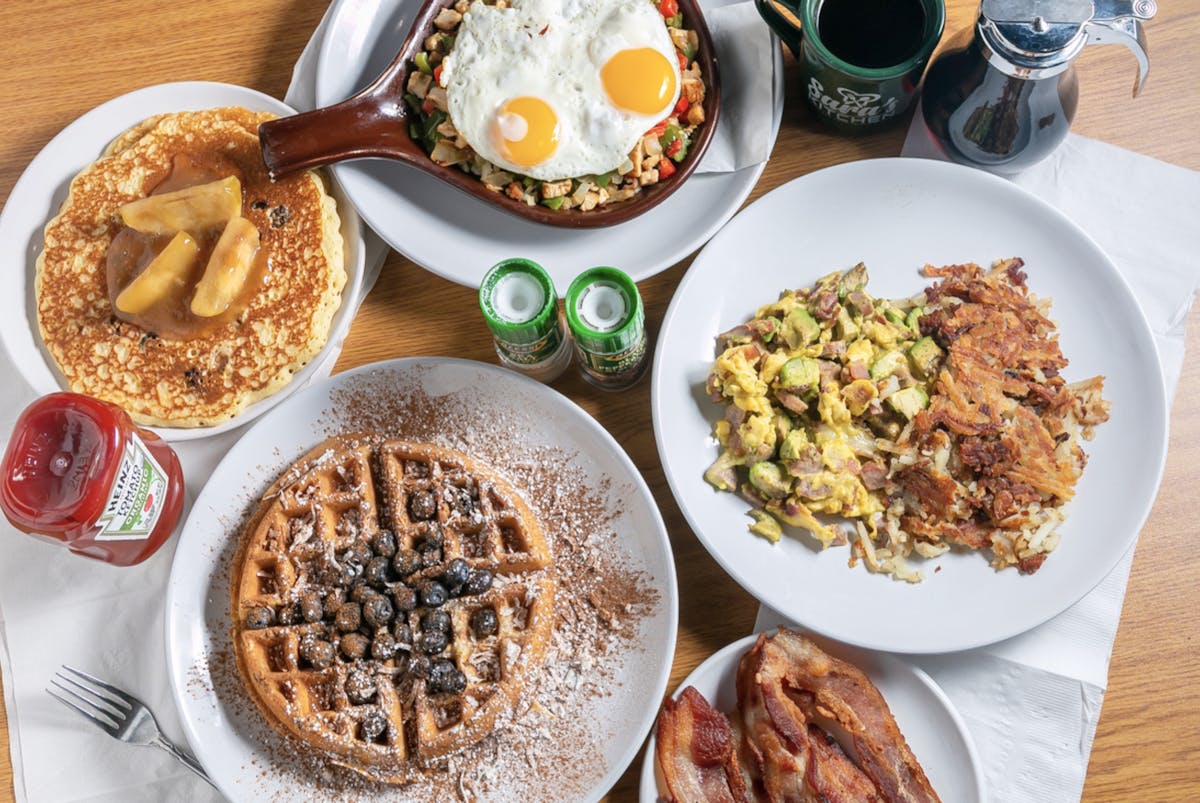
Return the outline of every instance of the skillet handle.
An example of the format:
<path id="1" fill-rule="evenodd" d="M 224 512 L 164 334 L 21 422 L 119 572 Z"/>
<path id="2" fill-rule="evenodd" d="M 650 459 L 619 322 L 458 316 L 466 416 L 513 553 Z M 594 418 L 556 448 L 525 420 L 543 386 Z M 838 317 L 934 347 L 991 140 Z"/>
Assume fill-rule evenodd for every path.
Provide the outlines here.
<path id="1" fill-rule="evenodd" d="M 263 158 L 270 176 L 274 180 L 297 171 L 314 168 L 349 159 L 368 157 L 381 157 L 416 163 L 419 152 L 408 131 L 408 112 L 399 93 L 391 93 L 377 85 L 338 104 L 263 123 L 258 129 Z"/>

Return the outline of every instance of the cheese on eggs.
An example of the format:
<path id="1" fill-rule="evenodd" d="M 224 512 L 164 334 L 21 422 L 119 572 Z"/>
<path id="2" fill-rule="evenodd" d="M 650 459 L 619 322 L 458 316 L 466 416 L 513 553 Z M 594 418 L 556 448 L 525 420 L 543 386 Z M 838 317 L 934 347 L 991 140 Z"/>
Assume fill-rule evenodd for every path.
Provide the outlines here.
<path id="1" fill-rule="evenodd" d="M 475 2 L 465 13 L 452 50 L 445 59 L 440 81 L 446 90 L 449 115 L 457 131 L 480 156 L 501 167 L 533 178 L 550 181 L 612 171 L 622 164 L 643 134 L 668 115 L 678 100 L 681 83 L 678 60 L 662 16 L 648 0 L 518 0 L 504 9 Z"/>

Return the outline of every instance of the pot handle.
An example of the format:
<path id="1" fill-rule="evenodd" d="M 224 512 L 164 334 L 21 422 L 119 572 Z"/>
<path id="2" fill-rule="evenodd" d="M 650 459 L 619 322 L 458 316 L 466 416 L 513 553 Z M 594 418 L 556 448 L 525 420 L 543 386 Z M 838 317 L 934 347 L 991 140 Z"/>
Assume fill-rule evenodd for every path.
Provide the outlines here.
<path id="1" fill-rule="evenodd" d="M 798 20 L 800 16 L 799 3 L 804 0 L 754 0 L 759 13 L 773 31 L 787 46 L 795 58 L 801 59 L 802 28 L 778 10 L 773 3 L 777 2 L 793 14 Z"/>

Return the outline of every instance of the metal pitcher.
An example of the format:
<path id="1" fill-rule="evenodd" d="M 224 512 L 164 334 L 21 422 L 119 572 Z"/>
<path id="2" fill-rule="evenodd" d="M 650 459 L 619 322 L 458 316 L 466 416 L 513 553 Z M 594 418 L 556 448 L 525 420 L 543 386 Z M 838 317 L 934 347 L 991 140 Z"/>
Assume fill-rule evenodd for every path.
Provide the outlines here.
<path id="1" fill-rule="evenodd" d="M 1078 88 L 1073 62 L 1088 44 L 1124 44 L 1138 60 L 1138 73 L 1132 93 L 1137 96 L 1150 68 L 1142 21 L 1152 18 L 1157 10 L 1154 0 L 982 0 L 977 25 L 960 33 L 930 67 L 926 76 L 922 104 L 924 118 L 936 141 L 950 159 L 1001 173 L 1017 173 L 1049 155 L 1066 137 L 1077 106 Z"/>

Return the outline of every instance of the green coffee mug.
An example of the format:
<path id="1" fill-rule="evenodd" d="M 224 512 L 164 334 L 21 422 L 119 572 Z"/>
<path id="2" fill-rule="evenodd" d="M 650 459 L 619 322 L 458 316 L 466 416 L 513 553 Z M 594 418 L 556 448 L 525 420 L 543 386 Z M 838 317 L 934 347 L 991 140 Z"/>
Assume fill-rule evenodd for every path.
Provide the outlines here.
<path id="1" fill-rule="evenodd" d="M 799 18 L 799 26 L 773 6 L 772 0 L 754 0 L 760 14 L 801 63 L 808 103 L 820 119 L 838 130 L 849 133 L 865 133 L 893 121 L 910 106 L 930 56 L 940 40 L 945 24 L 944 0 L 774 0 Z"/>

